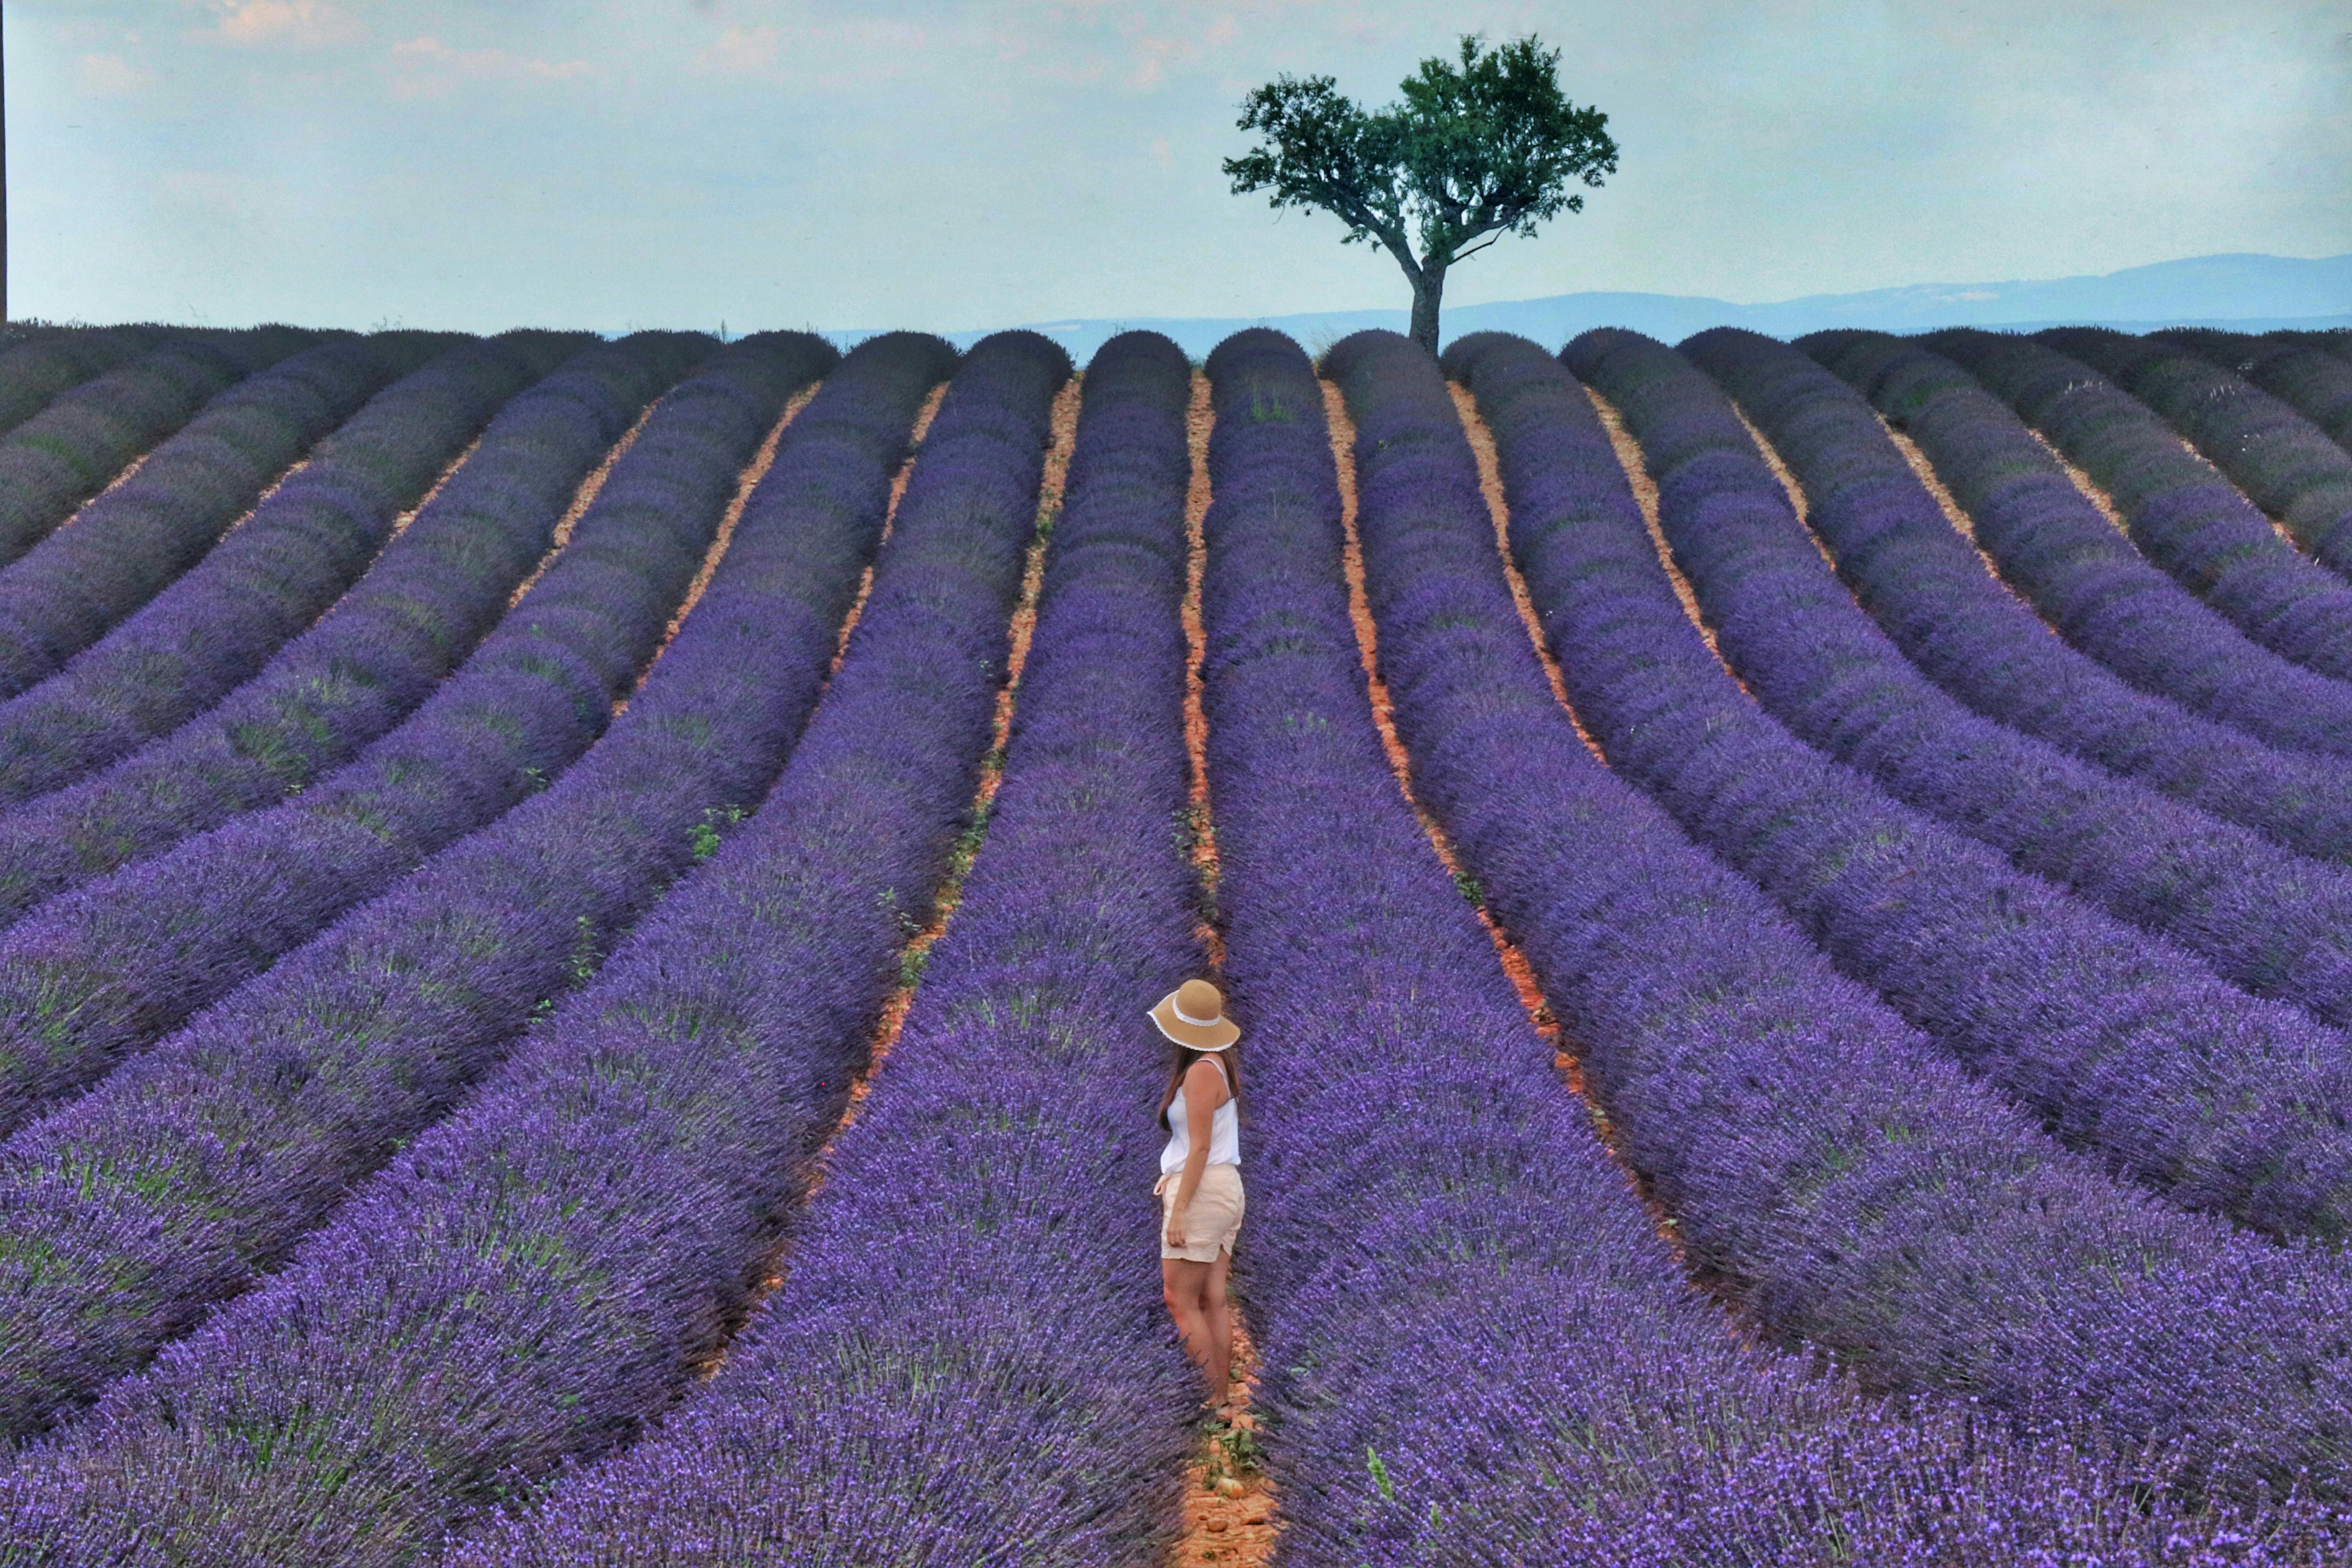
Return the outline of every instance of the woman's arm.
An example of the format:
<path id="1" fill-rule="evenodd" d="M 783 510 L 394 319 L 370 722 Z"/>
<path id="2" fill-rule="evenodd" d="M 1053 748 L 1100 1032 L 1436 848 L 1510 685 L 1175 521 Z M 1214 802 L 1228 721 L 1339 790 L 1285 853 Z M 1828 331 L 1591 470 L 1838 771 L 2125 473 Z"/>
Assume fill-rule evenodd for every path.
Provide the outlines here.
<path id="1" fill-rule="evenodd" d="M 1184 1086 L 1188 1140 L 1188 1152 L 1166 1225 L 1167 1245 L 1180 1247 L 1184 1245 L 1184 1218 L 1196 1194 L 1207 1163 L 1214 1112 L 1222 1103 L 1225 1092 L 1222 1072 L 1211 1061 L 1196 1061 L 1186 1074 Z"/>

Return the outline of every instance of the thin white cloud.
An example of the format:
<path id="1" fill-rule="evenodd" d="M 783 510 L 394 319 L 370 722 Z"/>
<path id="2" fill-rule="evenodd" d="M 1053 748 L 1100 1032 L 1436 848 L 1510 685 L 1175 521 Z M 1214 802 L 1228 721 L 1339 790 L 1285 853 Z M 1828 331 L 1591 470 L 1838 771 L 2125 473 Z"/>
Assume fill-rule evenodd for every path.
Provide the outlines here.
<path id="1" fill-rule="evenodd" d="M 367 29 L 354 16 L 324 0 L 220 0 L 215 8 L 220 14 L 214 32 L 220 38 L 236 46 L 326 48 L 355 43 L 365 37 Z"/>
<path id="2" fill-rule="evenodd" d="M 78 76 L 84 91 L 100 96 L 124 96 L 135 94 L 153 82 L 153 72 L 133 65 L 118 54 L 87 53 L 78 58 Z"/>
<path id="3" fill-rule="evenodd" d="M 446 96 L 463 83 L 477 82 L 520 84 L 546 84 L 597 79 L 604 74 L 603 68 L 585 59 L 554 61 L 516 55 L 500 48 L 458 49 L 427 35 L 394 45 L 391 54 L 394 95 L 402 98 L 436 98 Z"/>
<path id="4" fill-rule="evenodd" d="M 922 25 L 882 19 L 813 24 L 729 24 L 689 60 L 689 69 L 700 75 L 842 85 L 871 85 L 905 76 L 927 52 L 931 37 Z"/>
<path id="5" fill-rule="evenodd" d="M 714 75 L 746 76 L 763 74 L 774 68 L 783 36 L 783 28 L 771 25 L 730 25 L 723 28 L 719 37 L 694 57 L 690 66 L 696 70 Z"/>

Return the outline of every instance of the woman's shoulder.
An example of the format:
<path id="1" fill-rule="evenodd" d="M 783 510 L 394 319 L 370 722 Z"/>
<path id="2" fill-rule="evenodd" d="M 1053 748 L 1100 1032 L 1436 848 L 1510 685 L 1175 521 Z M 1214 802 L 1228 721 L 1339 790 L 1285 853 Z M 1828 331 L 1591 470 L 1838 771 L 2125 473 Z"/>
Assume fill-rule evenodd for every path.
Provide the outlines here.
<path id="1" fill-rule="evenodd" d="M 1222 1100 L 1227 1089 L 1227 1081 L 1223 1067 L 1213 1058 L 1204 1056 L 1195 1060 L 1186 1070 L 1183 1082 L 1188 1090 L 1198 1085 L 1205 1089 L 1213 1086 L 1218 1092 L 1218 1097 Z"/>

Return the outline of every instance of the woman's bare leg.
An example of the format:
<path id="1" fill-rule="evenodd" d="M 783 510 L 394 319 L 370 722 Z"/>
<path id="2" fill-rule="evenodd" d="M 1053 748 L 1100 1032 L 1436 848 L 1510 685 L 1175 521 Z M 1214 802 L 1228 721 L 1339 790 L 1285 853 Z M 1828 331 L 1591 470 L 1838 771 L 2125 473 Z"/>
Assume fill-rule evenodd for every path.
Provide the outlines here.
<path id="1" fill-rule="evenodd" d="M 1231 1391 L 1232 1320 L 1227 1296 L 1232 1254 L 1222 1249 L 1213 1262 L 1208 1266 L 1203 1286 L 1202 1313 L 1208 1333 L 1210 1350 L 1202 1369 L 1210 1384 L 1211 1394 L 1223 1415 L 1231 1415 Z"/>
<path id="2" fill-rule="evenodd" d="M 1209 1277 L 1221 1266 L 1181 1259 L 1162 1258 L 1163 1298 L 1183 1343 L 1186 1353 L 1208 1378 L 1213 1373 L 1212 1357 L 1219 1357 L 1215 1332 L 1206 1310 Z M 1223 1396 L 1222 1382 L 1212 1382 L 1213 1398 L 1221 1402 Z M 1218 1296 L 1219 1318 L 1223 1318 L 1223 1295 Z"/>

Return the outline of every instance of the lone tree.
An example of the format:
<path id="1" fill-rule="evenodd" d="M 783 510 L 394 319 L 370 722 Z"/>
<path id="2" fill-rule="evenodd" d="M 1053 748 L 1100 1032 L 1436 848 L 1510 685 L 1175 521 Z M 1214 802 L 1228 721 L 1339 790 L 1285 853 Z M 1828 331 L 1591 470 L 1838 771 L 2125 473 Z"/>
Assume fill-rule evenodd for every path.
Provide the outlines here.
<path id="1" fill-rule="evenodd" d="M 1267 189 L 1271 205 L 1328 210 L 1350 226 L 1343 243 L 1377 242 L 1394 257 L 1413 286 L 1411 336 L 1433 353 L 1437 351 L 1441 297 L 1448 269 L 1510 233 L 1532 237 L 1539 222 L 1584 206 L 1572 184 L 1596 188 L 1617 168 L 1617 150 L 1602 110 L 1569 102 L 1556 79 L 1559 54 L 1531 36 L 1487 51 L 1475 36 L 1461 38 L 1458 62 L 1432 57 L 1401 85 L 1403 101 L 1370 113 L 1337 91 L 1333 77 L 1283 78 L 1255 89 L 1244 102 L 1240 128 L 1263 134 L 1260 147 L 1223 165 L 1237 195 Z"/>

